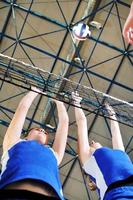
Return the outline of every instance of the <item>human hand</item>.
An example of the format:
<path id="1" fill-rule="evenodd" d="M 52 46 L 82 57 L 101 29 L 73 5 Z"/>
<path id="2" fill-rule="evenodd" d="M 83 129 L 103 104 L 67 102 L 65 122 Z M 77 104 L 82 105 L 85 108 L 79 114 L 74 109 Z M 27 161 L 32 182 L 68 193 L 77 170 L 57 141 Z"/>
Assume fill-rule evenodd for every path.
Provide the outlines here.
<path id="1" fill-rule="evenodd" d="M 81 106 L 80 103 L 82 99 L 82 97 L 80 97 L 77 91 L 76 92 L 72 92 L 72 97 L 74 105 L 79 106 Z"/>
<path id="2" fill-rule="evenodd" d="M 31 89 L 33 92 L 42 93 L 42 91 L 36 87 L 35 86 L 31 86 Z"/>
<path id="3" fill-rule="evenodd" d="M 115 116 L 116 113 L 115 112 L 113 108 L 107 103 L 105 103 L 105 106 L 110 116 Z"/>
<path id="4" fill-rule="evenodd" d="M 133 45 L 133 15 L 130 14 L 127 19 L 123 29 L 123 36 L 127 42 Z"/>

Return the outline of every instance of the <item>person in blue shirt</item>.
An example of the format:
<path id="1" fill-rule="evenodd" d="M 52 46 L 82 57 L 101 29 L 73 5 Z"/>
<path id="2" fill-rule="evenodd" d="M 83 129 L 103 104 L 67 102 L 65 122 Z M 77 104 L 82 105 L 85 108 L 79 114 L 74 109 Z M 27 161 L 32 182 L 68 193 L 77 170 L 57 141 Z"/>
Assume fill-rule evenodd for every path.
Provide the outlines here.
<path id="1" fill-rule="evenodd" d="M 32 91 L 28 92 L 22 99 L 19 104 L 8 128 L 4 137 L 3 144 L 3 154 L 1 159 L 2 169 L 0 181 L 0 200 L 8 199 L 12 199 L 16 200 L 21 199 L 25 200 L 32 199 L 59 199 L 64 200 L 58 167 L 62 160 L 64 155 L 66 145 L 68 130 L 68 117 L 65 106 L 62 102 L 55 100 L 53 101 L 56 103 L 58 114 L 58 124 L 56 132 L 54 141 L 52 147 L 48 146 L 48 136 L 47 132 L 43 129 L 39 127 L 35 127 L 29 130 L 27 136 L 23 139 L 21 139 L 21 135 L 26 116 L 29 109 L 33 101 L 36 97 L 42 91 L 32 86 Z"/>
<path id="2" fill-rule="evenodd" d="M 110 117 L 112 140 L 113 149 L 107 147 L 103 147 L 100 143 L 93 141 L 89 142 L 88 138 L 87 121 L 84 113 L 81 107 L 80 103 L 82 99 L 77 92 L 73 92 L 72 96 L 75 106 L 75 115 L 78 131 L 78 141 L 79 157 L 81 161 L 84 170 L 89 176 L 90 181 L 89 185 L 91 190 L 97 189 L 99 195 L 99 199 L 104 200 L 122 200 L 133 199 L 133 165 L 130 159 L 126 153 L 124 147 L 119 127 L 115 113 L 112 107 L 106 103 L 105 105 Z"/>

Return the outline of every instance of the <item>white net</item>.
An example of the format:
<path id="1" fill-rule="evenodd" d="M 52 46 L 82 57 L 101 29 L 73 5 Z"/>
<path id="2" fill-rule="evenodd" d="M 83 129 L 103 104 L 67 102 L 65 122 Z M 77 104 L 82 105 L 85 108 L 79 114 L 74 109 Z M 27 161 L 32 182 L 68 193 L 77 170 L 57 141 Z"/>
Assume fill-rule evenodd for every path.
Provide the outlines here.
<path id="1" fill-rule="evenodd" d="M 114 109 L 116 113 L 118 121 L 129 126 L 133 127 L 133 104 L 127 102 L 114 97 L 110 96 L 106 94 L 89 87 L 80 84 L 72 81 L 63 77 L 59 75 L 56 75 L 47 71 L 40 69 L 35 66 L 25 63 L 24 62 L 10 57 L 2 54 L 0 54 L 0 80 L 16 85 L 23 88 L 29 89 L 32 87 L 30 86 L 35 86 L 39 88 L 44 94 L 45 95 L 49 97 L 58 99 L 59 100 L 67 103 L 73 105 L 71 94 L 74 91 L 78 91 L 79 95 L 83 98 L 82 99 L 81 103 L 82 109 L 89 111 L 91 113 L 98 113 L 100 116 L 109 117 L 104 105 L 105 101 L 109 103 Z"/>

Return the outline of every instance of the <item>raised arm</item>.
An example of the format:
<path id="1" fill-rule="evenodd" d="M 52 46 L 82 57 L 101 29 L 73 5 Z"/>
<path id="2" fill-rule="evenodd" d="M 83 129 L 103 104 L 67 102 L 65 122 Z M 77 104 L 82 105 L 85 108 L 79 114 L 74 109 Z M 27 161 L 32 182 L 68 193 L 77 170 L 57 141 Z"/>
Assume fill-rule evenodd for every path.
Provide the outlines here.
<path id="1" fill-rule="evenodd" d="M 132 2 L 129 14 L 124 25 L 123 30 L 123 36 L 127 42 L 133 45 L 133 0 Z"/>
<path id="2" fill-rule="evenodd" d="M 120 131 L 119 125 L 117 120 L 116 115 L 114 110 L 110 105 L 106 104 L 105 105 L 107 110 L 110 116 L 111 121 L 110 119 L 111 130 L 112 138 L 112 143 L 113 149 L 119 149 L 125 151 L 124 145 L 123 144 L 122 137 Z"/>
<path id="3" fill-rule="evenodd" d="M 58 166 L 60 164 L 63 158 L 66 146 L 68 131 L 68 127 L 69 121 L 67 112 L 63 102 L 62 102 L 55 100 L 53 101 L 56 103 L 58 114 L 58 125 L 54 141 L 53 145 L 52 149 L 53 148 L 56 153 L 58 162 Z"/>
<path id="4" fill-rule="evenodd" d="M 72 97 L 74 101 L 75 107 L 75 115 L 78 131 L 78 146 L 79 156 L 82 164 L 84 164 L 87 159 L 88 161 L 89 156 L 91 155 L 90 152 L 90 148 L 88 138 L 87 121 L 84 113 L 81 107 L 80 103 L 82 99 L 81 96 L 80 98 L 77 92 L 74 93 L 72 93 Z"/>
<path id="5" fill-rule="evenodd" d="M 8 150 L 11 146 L 17 142 L 20 138 L 22 130 L 25 120 L 28 110 L 36 96 L 38 95 L 39 90 L 35 88 L 33 88 L 34 91 L 38 91 L 36 92 L 31 91 L 23 97 L 18 106 L 13 117 L 9 126 L 4 137 L 3 144 L 3 153 Z"/>

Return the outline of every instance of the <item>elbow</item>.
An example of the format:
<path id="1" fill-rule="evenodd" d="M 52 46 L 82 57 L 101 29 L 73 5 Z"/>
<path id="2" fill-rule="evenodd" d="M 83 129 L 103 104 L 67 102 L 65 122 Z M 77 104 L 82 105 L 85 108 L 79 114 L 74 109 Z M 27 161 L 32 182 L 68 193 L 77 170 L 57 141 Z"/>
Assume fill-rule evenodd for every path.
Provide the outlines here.
<path id="1" fill-rule="evenodd" d="M 84 165 L 87 159 L 89 159 L 89 157 L 85 157 L 85 156 L 79 154 L 79 158 L 82 166 Z"/>
<path id="2" fill-rule="evenodd" d="M 63 152 L 63 156 L 60 152 L 55 152 L 56 157 L 57 161 L 57 163 L 58 167 L 61 163 L 62 162 L 64 153 Z"/>
<path id="3" fill-rule="evenodd" d="M 82 157 L 79 153 L 79 159 L 81 163 L 82 167 L 84 165 L 84 161 L 83 156 Z"/>
<path id="4" fill-rule="evenodd" d="M 63 159 L 63 157 L 58 157 L 57 160 L 58 167 L 60 165 Z"/>
<path id="5" fill-rule="evenodd" d="M 80 160 L 82 165 L 84 165 L 85 162 L 90 158 L 91 154 L 92 153 L 88 150 L 90 149 L 84 150 L 79 149 L 78 152 Z"/>

